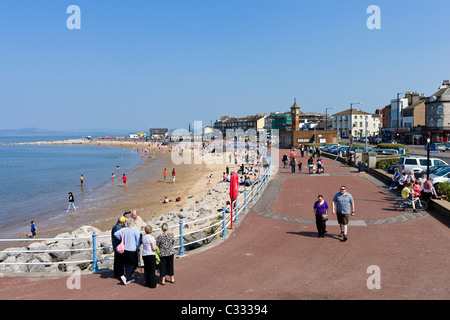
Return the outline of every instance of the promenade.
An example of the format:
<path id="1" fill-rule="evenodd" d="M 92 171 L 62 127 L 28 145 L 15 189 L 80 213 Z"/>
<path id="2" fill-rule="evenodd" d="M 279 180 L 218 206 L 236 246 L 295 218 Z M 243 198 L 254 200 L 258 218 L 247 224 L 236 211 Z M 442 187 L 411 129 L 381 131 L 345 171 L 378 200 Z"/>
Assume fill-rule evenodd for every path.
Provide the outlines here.
<path id="1" fill-rule="evenodd" d="M 112 277 L 112 271 L 80 276 L 80 289 L 68 289 L 66 277 L 55 278 L 41 277 L 9 277 L 0 279 L 0 299 L 113 300 L 119 299 L 180 300 L 299 300 L 303 299 L 336 300 L 397 300 L 450 299 L 450 275 L 447 270 L 450 263 L 450 241 L 449 222 L 430 212 L 412 214 L 395 211 L 393 207 L 396 195 L 382 183 L 366 173 L 362 173 L 341 163 L 325 158 L 325 174 L 311 175 L 307 173 L 306 158 L 303 158 L 303 173 L 290 173 L 290 169 L 281 167 L 258 201 L 244 218 L 234 225 L 235 230 L 206 248 L 190 252 L 175 261 L 175 283 L 151 289 L 143 286 L 143 277 L 138 268 L 136 274 L 136 282 L 125 286 Z M 355 198 L 356 214 L 351 218 L 347 242 L 342 242 L 338 236 L 340 232 L 335 216 L 331 215 L 332 197 L 338 192 L 341 185 L 347 186 L 347 191 Z M 319 194 L 323 195 L 330 207 L 330 217 L 325 238 L 318 238 L 312 208 Z M 371 266 L 378 267 L 380 289 L 368 289 L 367 280 L 373 275 Z"/>

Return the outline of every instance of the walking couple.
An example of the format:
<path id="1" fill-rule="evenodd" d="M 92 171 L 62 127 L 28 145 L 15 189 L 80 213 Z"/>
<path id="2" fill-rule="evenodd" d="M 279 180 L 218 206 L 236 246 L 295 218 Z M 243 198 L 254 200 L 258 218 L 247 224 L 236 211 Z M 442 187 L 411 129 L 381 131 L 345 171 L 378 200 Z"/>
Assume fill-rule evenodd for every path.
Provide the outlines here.
<path id="1" fill-rule="evenodd" d="M 348 238 L 347 233 L 348 229 L 349 215 L 355 215 L 355 205 L 354 200 L 351 194 L 347 192 L 346 186 L 341 186 L 340 191 L 335 195 L 333 199 L 332 210 L 332 214 L 336 214 L 340 228 L 341 232 L 339 236 L 343 238 L 342 241 L 346 242 Z M 324 199 L 322 195 L 318 195 L 318 199 L 314 204 L 314 211 L 316 220 L 316 224 L 318 232 L 318 237 L 323 239 L 326 232 L 326 222 L 328 219 L 328 204 Z"/>

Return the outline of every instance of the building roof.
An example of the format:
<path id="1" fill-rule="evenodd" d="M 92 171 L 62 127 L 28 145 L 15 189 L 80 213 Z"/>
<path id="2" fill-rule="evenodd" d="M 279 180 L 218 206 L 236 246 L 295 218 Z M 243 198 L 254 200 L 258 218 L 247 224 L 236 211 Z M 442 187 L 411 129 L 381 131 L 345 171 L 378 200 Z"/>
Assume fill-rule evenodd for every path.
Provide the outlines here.
<path id="1" fill-rule="evenodd" d="M 168 128 L 150 128 L 150 133 L 153 134 L 166 134 L 168 132 Z"/>
<path id="2" fill-rule="evenodd" d="M 431 96 L 429 98 L 428 102 L 436 102 L 434 101 L 443 102 L 449 102 L 450 100 L 450 84 L 446 84 L 444 81 L 444 83 L 440 88 L 440 90 L 435 93 Z"/>
<path id="3" fill-rule="evenodd" d="M 338 113 L 333 114 L 332 116 L 345 115 L 350 115 L 350 111 L 352 114 L 353 115 L 373 115 L 370 113 L 362 111 L 359 109 L 348 109 L 343 111 L 342 111 Z"/>
<path id="4" fill-rule="evenodd" d="M 426 101 L 426 99 L 425 98 L 421 98 L 421 99 L 412 104 L 407 107 L 406 107 L 402 110 L 407 110 L 416 108 L 418 106 L 425 103 Z"/>
<path id="5" fill-rule="evenodd" d="M 223 116 L 217 121 L 220 122 L 224 122 L 224 123 L 228 122 L 232 122 L 243 121 L 241 122 L 250 121 L 256 121 L 267 117 L 267 115 L 266 114 L 262 115 L 261 114 L 257 114 L 255 115 L 249 115 L 245 117 L 239 118 L 227 116 Z"/>
<path id="6" fill-rule="evenodd" d="M 294 97 L 294 103 L 291 108 L 292 109 L 300 109 L 300 107 L 296 104 L 296 100 Z"/>

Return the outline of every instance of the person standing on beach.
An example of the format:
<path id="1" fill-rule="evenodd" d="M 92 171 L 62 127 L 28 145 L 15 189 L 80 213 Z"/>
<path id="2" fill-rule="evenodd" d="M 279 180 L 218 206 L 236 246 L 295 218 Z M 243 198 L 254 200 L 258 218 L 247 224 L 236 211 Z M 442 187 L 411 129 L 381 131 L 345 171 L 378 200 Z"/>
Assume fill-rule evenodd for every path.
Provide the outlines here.
<path id="1" fill-rule="evenodd" d="M 69 204 L 67 209 L 66 212 L 69 212 L 70 210 L 71 205 L 74 209 L 76 213 L 77 210 L 74 204 L 74 197 L 72 192 L 70 192 L 68 193 L 69 197 Z"/>
<path id="2" fill-rule="evenodd" d="M 124 173 L 122 177 L 123 183 L 123 184 L 126 188 L 127 184 L 127 178 L 125 174 Z"/>
<path id="3" fill-rule="evenodd" d="M 165 167 L 163 172 L 164 180 L 164 184 L 166 182 L 167 176 L 167 172 Z"/>
<path id="4" fill-rule="evenodd" d="M 81 173 L 80 179 L 81 187 L 83 187 L 84 181 L 83 173 L 82 175 Z"/>
<path id="5" fill-rule="evenodd" d="M 122 278 L 120 277 L 124 275 L 124 263 L 123 254 L 117 253 L 116 249 L 120 242 L 114 235 L 115 233 L 125 227 L 125 224 L 127 220 L 127 218 L 122 215 L 118 220 L 116 224 L 112 229 L 111 231 L 111 235 L 112 245 L 114 253 L 114 265 L 113 263 L 114 278 L 115 278 L 119 280 Z"/>
<path id="6" fill-rule="evenodd" d="M 172 183 L 175 183 L 175 174 L 176 176 L 175 172 L 175 168 L 173 168 L 172 173 Z"/>
<path id="7" fill-rule="evenodd" d="M 31 233 L 26 236 L 29 238 L 34 238 L 36 237 L 36 233 L 37 229 L 35 225 L 34 221 L 31 221 Z"/>
<path id="8" fill-rule="evenodd" d="M 333 199 L 333 208 L 332 213 L 337 215 L 338 221 L 341 231 L 339 237 L 343 237 L 343 241 L 347 241 L 347 236 L 349 217 L 350 213 L 353 217 L 355 213 L 355 205 L 354 200 L 351 194 L 347 192 L 345 185 L 340 187 L 340 192 L 335 195 Z"/>

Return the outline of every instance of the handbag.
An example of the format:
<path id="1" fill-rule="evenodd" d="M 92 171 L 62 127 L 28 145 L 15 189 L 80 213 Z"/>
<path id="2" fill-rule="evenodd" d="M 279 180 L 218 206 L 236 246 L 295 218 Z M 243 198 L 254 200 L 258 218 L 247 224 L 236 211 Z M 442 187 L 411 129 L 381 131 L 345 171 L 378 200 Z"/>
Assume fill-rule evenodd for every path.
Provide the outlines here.
<path id="1" fill-rule="evenodd" d="M 322 221 L 325 221 L 323 222 L 328 221 L 328 216 L 329 215 L 325 214 L 320 215 L 322 216 Z"/>
<path id="2" fill-rule="evenodd" d="M 121 242 L 116 248 L 117 253 L 122 254 L 124 251 L 125 244 L 124 243 L 124 230 L 123 230 Z M 124 227 L 123 229 L 125 229 Z"/>

